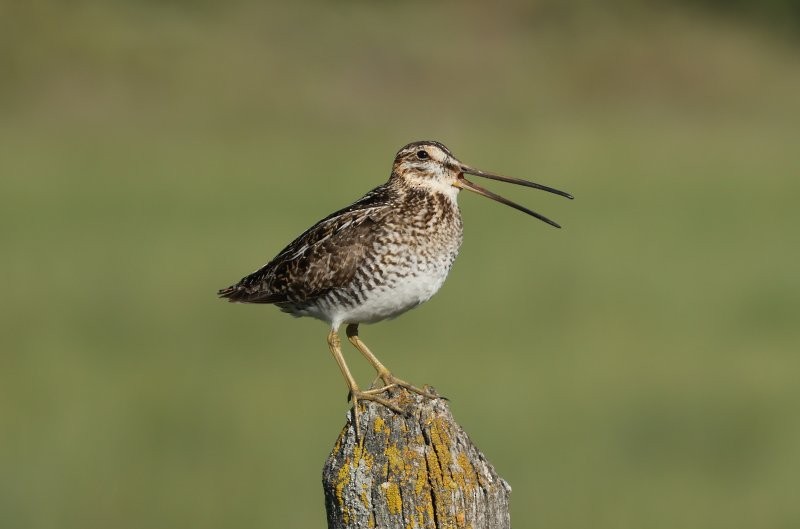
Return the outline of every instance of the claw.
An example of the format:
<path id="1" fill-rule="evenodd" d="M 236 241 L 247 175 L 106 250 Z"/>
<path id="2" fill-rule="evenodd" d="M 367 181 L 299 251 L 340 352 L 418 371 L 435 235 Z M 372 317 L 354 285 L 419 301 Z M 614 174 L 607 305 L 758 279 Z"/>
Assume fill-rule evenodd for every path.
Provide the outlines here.
<path id="1" fill-rule="evenodd" d="M 409 391 L 413 392 L 430 399 L 444 398 L 438 395 L 431 393 L 425 389 L 418 388 L 401 379 L 397 378 L 388 371 L 381 374 L 379 378 L 383 380 L 386 385 L 386 388 L 393 387 L 401 387 Z"/>
<path id="2" fill-rule="evenodd" d="M 377 388 L 373 388 L 365 391 L 362 393 L 373 395 L 377 395 L 385 392 L 395 388 L 396 386 L 395 384 L 391 384 L 381 387 Z"/>

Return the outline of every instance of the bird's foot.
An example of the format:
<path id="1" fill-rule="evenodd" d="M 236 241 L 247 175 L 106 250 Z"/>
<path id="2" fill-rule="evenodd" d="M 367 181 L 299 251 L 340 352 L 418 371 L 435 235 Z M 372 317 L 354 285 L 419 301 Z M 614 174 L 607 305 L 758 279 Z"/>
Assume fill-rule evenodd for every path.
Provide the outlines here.
<path id="1" fill-rule="evenodd" d="M 355 431 L 356 437 L 359 441 L 363 440 L 360 430 L 359 409 L 359 400 L 375 402 L 403 416 L 406 412 L 390 401 L 378 396 L 384 389 L 380 391 L 373 389 L 363 391 L 357 388 L 353 388 L 349 394 L 349 398 L 353 403 L 353 414 Z"/>
<path id="2" fill-rule="evenodd" d="M 387 371 L 383 373 L 380 373 L 372 383 L 371 388 L 368 392 L 378 394 L 388 391 L 397 387 L 401 387 L 409 391 L 413 392 L 430 399 L 444 398 L 425 389 L 420 389 L 405 381 L 396 377 L 391 372 Z M 384 386 L 380 387 L 376 387 L 377 381 L 382 381 Z"/>

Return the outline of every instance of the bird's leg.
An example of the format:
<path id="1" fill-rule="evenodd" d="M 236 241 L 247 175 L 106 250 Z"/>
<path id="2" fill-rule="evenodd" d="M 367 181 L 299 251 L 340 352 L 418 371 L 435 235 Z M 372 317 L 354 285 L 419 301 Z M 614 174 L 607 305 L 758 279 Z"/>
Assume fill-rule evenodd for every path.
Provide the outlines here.
<path id="1" fill-rule="evenodd" d="M 416 387 L 394 376 L 379 360 L 369 349 L 359 337 L 358 332 L 358 324 L 349 324 L 346 328 L 346 333 L 349 340 L 375 368 L 378 378 L 384 382 L 385 386 L 381 388 L 367 390 L 371 393 L 380 393 L 397 386 L 399 386 L 428 398 L 440 398 L 440 397 L 422 389 Z"/>
<path id="2" fill-rule="evenodd" d="M 331 329 L 327 338 L 329 348 L 341 371 L 345 379 L 349 389 L 351 399 L 353 403 L 353 412 L 356 437 L 361 440 L 359 425 L 359 411 L 358 400 L 367 400 L 376 402 L 398 413 L 403 414 L 404 412 L 394 404 L 374 394 L 374 392 L 367 392 L 360 390 L 354 378 L 350 372 L 341 351 L 341 343 L 336 329 Z"/>

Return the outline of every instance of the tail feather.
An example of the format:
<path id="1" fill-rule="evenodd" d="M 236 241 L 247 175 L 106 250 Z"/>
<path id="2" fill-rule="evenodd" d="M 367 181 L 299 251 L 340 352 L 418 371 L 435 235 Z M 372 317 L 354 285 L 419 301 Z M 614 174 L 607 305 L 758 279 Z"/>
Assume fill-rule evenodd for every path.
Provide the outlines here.
<path id="1" fill-rule="evenodd" d="M 238 301 L 242 293 L 238 285 L 233 285 L 226 288 L 218 290 L 217 295 L 221 298 L 225 298 L 232 302 Z"/>
<path id="2" fill-rule="evenodd" d="M 271 304 L 286 300 L 286 296 L 266 293 L 262 290 L 250 288 L 240 282 L 236 284 L 220 290 L 216 294 L 221 298 L 227 299 L 230 302 L 248 303 Z"/>

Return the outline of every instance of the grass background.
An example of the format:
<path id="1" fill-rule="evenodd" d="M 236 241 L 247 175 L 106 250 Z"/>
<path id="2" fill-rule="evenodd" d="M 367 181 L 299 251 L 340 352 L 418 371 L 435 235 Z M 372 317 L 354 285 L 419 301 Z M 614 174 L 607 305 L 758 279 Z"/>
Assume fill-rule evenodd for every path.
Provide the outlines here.
<path id="1" fill-rule="evenodd" d="M 345 388 L 326 347 L 323 323 L 289 318 L 270 307 L 234 306 L 215 300 L 215 291 L 264 263 L 310 224 L 386 179 L 395 150 L 413 139 L 438 138 L 470 165 L 546 183 L 576 194 L 574 203 L 531 190 L 492 187 L 564 224 L 560 231 L 473 195 L 462 195 L 466 234 L 462 253 L 444 289 L 429 303 L 395 321 L 363 328 L 362 337 L 398 375 L 449 395 L 457 418 L 512 486 L 514 527 L 579 528 L 786 528 L 800 526 L 797 496 L 800 467 L 800 288 L 798 230 L 800 226 L 800 70 L 792 1 L 721 12 L 665 2 L 616 1 L 601 7 L 588 2 L 432 3 L 295 3 L 152 1 L 43 1 L 0 4 L 0 229 L 4 299 L 0 310 L 0 526 L 14 529 L 324 527 L 320 469 L 346 417 Z M 364 383 L 372 375 L 352 349 L 345 352 Z"/>

